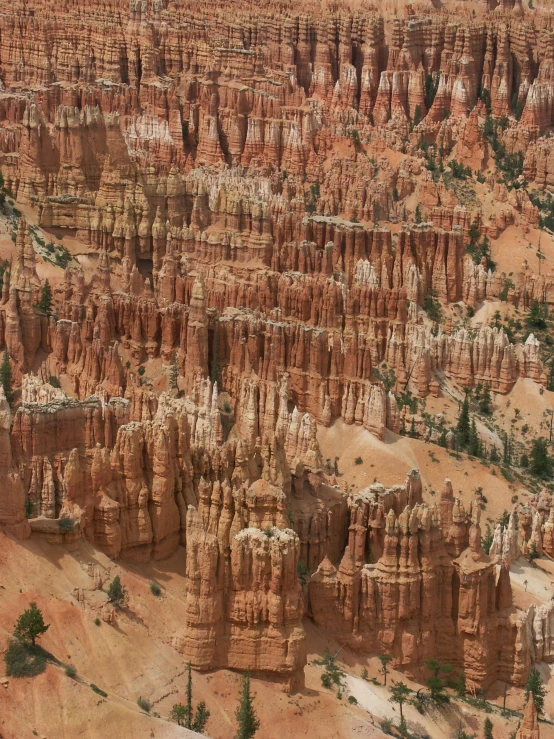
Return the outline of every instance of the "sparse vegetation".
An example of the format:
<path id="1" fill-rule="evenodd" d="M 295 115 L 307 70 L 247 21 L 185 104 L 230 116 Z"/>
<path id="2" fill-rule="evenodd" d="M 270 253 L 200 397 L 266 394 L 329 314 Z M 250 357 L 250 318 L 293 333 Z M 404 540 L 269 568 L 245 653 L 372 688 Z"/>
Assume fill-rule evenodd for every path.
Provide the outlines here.
<path id="1" fill-rule="evenodd" d="M 388 666 L 392 660 L 392 656 L 385 653 L 381 653 L 378 657 L 381 663 L 380 671 L 383 675 L 384 681 L 384 687 L 387 684 Z"/>
<path id="2" fill-rule="evenodd" d="M 547 690 L 542 680 L 540 673 L 536 667 L 531 667 L 525 687 L 525 701 L 527 702 L 530 693 L 533 693 L 534 702 L 539 716 L 544 712 L 544 700 L 547 694 Z"/>
<path id="3" fill-rule="evenodd" d="M 328 649 L 326 649 L 322 659 L 315 661 L 315 664 L 320 665 L 324 667 L 324 671 L 321 676 L 321 681 L 323 686 L 328 689 L 331 689 L 335 686 L 339 692 L 343 689 L 344 672 L 338 667 L 335 656 L 331 655 Z"/>
<path id="4" fill-rule="evenodd" d="M 42 673 L 46 668 L 46 653 L 40 648 L 35 648 L 31 645 L 17 640 L 11 640 L 4 655 L 6 674 L 9 677 L 21 678 L 26 677 L 34 677 Z"/>
<path id="5" fill-rule="evenodd" d="M 65 675 L 73 679 L 77 676 L 77 671 L 74 665 L 70 664 L 67 664 L 65 668 Z"/>
<path id="6" fill-rule="evenodd" d="M 235 714 L 238 726 L 235 739 L 251 739 L 258 731 L 260 727 L 260 722 L 257 716 L 253 703 L 253 698 L 250 687 L 250 676 L 247 674 L 242 677 L 242 685 L 240 702 Z"/>
<path id="7" fill-rule="evenodd" d="M 26 609 L 17 621 L 14 630 L 14 636 L 22 642 L 29 643 L 34 647 L 36 646 L 36 640 L 49 629 L 49 625 L 45 624 L 43 617 L 42 612 L 38 607 L 35 602 L 31 602 L 29 609 Z"/>
<path id="8" fill-rule="evenodd" d="M 121 582 L 119 575 L 118 574 L 112 581 L 108 589 L 108 600 L 118 609 L 125 607 L 128 602 L 128 592 Z"/>
<path id="9" fill-rule="evenodd" d="M 68 533 L 72 531 L 75 525 L 75 521 L 67 514 L 63 514 L 58 521 L 58 526 L 59 530 L 63 533 Z"/>
<path id="10" fill-rule="evenodd" d="M 3 387 L 5 396 L 9 404 L 13 401 L 12 378 L 12 372 L 10 359 L 7 348 L 4 350 L 3 359 L 0 368 L 0 383 Z"/>
<path id="11" fill-rule="evenodd" d="M 154 581 L 150 583 L 150 590 L 152 594 L 156 597 L 160 597 L 162 593 L 162 591 L 161 586 L 156 582 Z"/>
<path id="12" fill-rule="evenodd" d="M 147 713 L 149 713 L 151 709 L 151 704 L 149 700 L 141 696 L 137 699 L 137 704 L 141 709 Z"/>

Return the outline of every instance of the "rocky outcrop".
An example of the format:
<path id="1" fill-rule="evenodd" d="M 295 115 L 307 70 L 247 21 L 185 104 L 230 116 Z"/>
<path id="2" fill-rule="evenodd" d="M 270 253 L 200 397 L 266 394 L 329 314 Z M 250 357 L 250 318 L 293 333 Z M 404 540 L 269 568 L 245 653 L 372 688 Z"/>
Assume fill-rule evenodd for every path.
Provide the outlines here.
<path id="1" fill-rule="evenodd" d="M 522 722 L 517 731 L 516 735 L 516 739 L 540 739 L 540 731 L 537 712 L 532 691 L 529 695 L 525 709 Z"/>

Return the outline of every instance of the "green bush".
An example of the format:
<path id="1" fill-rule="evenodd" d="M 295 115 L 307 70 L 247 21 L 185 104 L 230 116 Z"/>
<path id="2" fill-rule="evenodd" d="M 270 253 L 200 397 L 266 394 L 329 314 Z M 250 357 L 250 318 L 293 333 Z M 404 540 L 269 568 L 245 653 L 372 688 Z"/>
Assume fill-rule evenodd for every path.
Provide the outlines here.
<path id="1" fill-rule="evenodd" d="M 77 676 L 77 671 L 74 665 L 70 664 L 67 664 L 65 668 L 65 674 L 69 677 L 73 679 Z"/>
<path id="2" fill-rule="evenodd" d="M 101 625 L 101 621 L 100 618 L 96 617 L 94 621 L 94 622 L 96 626 L 100 626 Z"/>
<path id="3" fill-rule="evenodd" d="M 150 590 L 153 595 L 157 597 L 160 597 L 162 592 L 161 586 L 155 581 L 150 584 Z"/>
<path id="4" fill-rule="evenodd" d="M 144 699 L 142 696 L 137 699 L 137 704 L 141 709 L 147 713 L 149 713 L 151 709 L 151 704 L 145 697 Z"/>
<path id="5" fill-rule="evenodd" d="M 103 690 L 94 684 L 90 684 L 91 689 L 96 693 L 101 696 L 105 698 L 109 695 Z"/>
<path id="6" fill-rule="evenodd" d="M 62 533 L 68 533 L 72 531 L 75 525 L 75 521 L 70 517 L 66 514 L 63 514 L 60 518 L 58 522 L 58 527 Z"/>
<path id="7" fill-rule="evenodd" d="M 7 676 L 19 678 L 28 677 L 34 677 L 44 672 L 46 665 L 46 653 L 42 648 L 33 646 L 13 639 L 9 644 L 4 656 Z"/>
<path id="8" fill-rule="evenodd" d="M 361 457 L 357 457 L 355 460 L 355 465 L 359 465 L 363 464 L 363 459 Z"/>

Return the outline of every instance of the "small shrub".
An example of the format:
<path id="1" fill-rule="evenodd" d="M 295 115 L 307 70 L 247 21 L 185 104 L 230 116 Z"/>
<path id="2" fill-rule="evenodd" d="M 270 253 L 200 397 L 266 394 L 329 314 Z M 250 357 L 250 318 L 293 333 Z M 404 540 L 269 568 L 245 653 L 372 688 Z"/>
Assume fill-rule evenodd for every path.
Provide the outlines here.
<path id="1" fill-rule="evenodd" d="M 227 401 L 226 400 L 223 404 L 223 411 L 228 414 L 229 414 L 233 411 L 232 410 L 230 403 Z"/>
<path id="2" fill-rule="evenodd" d="M 65 668 L 65 674 L 69 677 L 73 679 L 77 676 L 77 671 L 74 665 L 70 664 L 67 664 Z"/>
<path id="3" fill-rule="evenodd" d="M 94 684 L 90 684 L 91 689 L 96 693 L 101 696 L 105 698 L 109 695 L 103 690 Z"/>
<path id="4" fill-rule="evenodd" d="M 367 668 L 362 669 L 361 678 L 367 681 L 369 676 L 368 673 Z"/>
<path id="5" fill-rule="evenodd" d="M 67 514 L 63 514 L 59 519 L 58 524 L 59 530 L 63 533 L 68 533 L 72 531 L 76 522 Z"/>
<path id="6" fill-rule="evenodd" d="M 35 647 L 13 639 L 9 644 L 4 656 L 7 676 L 19 678 L 28 677 L 34 677 L 44 672 L 46 665 L 46 653 L 40 648 Z"/>
<path id="7" fill-rule="evenodd" d="M 348 698 L 348 702 L 353 705 L 358 705 L 358 701 L 357 700 L 354 696 L 350 695 Z"/>
<path id="8" fill-rule="evenodd" d="M 263 532 L 266 537 L 268 538 L 272 538 L 274 535 L 273 528 L 272 526 L 268 524 L 265 528 Z"/>
<path id="9" fill-rule="evenodd" d="M 150 590 L 153 595 L 157 597 L 160 597 L 162 592 L 161 586 L 155 581 L 150 584 Z"/>
<path id="10" fill-rule="evenodd" d="M 333 684 L 332 679 L 330 674 L 326 672 L 324 672 L 321 676 L 321 680 L 323 687 L 328 688 L 326 689 L 331 689 L 331 688 Z"/>
<path id="11" fill-rule="evenodd" d="M 361 457 L 357 457 L 355 460 L 355 465 L 359 465 L 363 464 L 363 459 Z"/>
<path id="12" fill-rule="evenodd" d="M 59 378 L 55 376 L 51 375 L 48 381 L 51 386 L 57 388 L 61 388 L 61 384 Z"/>
<path id="13" fill-rule="evenodd" d="M 147 713 L 149 713 L 151 709 L 151 704 L 145 697 L 144 699 L 142 696 L 137 699 L 137 704 L 141 709 Z"/>
<path id="14" fill-rule="evenodd" d="M 393 724 L 391 719 L 383 719 L 381 722 L 381 728 L 384 734 L 395 736 L 394 735 L 393 728 Z"/>
<path id="15" fill-rule="evenodd" d="M 146 370 L 144 366 L 140 366 L 138 369 L 138 373 L 141 377 L 145 375 Z"/>
<path id="16" fill-rule="evenodd" d="M 94 622 L 96 626 L 100 626 L 101 624 L 101 619 L 97 617 L 96 617 L 94 621 Z"/>

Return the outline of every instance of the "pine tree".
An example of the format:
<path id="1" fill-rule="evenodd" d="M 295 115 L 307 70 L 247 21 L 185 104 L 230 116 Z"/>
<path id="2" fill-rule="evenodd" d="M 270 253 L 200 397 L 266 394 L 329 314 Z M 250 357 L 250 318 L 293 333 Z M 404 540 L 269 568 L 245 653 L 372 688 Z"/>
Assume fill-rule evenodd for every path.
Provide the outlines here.
<path id="1" fill-rule="evenodd" d="M 436 659 L 433 658 L 426 660 L 425 664 L 428 670 L 434 674 L 427 681 L 427 686 L 430 690 L 432 699 L 437 703 L 445 703 L 449 702 L 449 695 L 445 692 L 446 684 L 440 675 L 443 674 L 448 674 L 452 672 L 452 667 L 446 663 L 442 663 Z"/>
<path id="2" fill-rule="evenodd" d="M 187 690 L 187 712 L 186 727 L 190 729 L 192 722 L 192 715 L 193 711 L 192 706 L 192 676 L 191 663 L 189 660 L 188 667 Z"/>
<path id="3" fill-rule="evenodd" d="M 29 642 L 29 640 L 34 648 L 36 639 L 48 630 L 49 625 L 45 624 L 41 610 L 37 606 L 35 602 L 30 602 L 30 608 L 24 611 L 17 621 L 14 631 L 14 636 L 22 641 Z"/>
<path id="4" fill-rule="evenodd" d="M 4 352 L 2 363 L 0 366 L 0 382 L 3 386 L 5 397 L 9 403 L 13 400 L 12 377 L 12 373 L 10 360 L 7 347 Z"/>
<path id="5" fill-rule="evenodd" d="M 543 436 L 533 440 L 530 456 L 530 469 L 532 473 L 542 479 L 545 479 L 552 476 L 553 462 L 552 458 L 549 456 L 547 442 Z"/>
<path id="6" fill-rule="evenodd" d="M 484 739 L 494 739 L 493 734 L 493 725 L 491 720 L 487 717 L 484 722 L 484 727 L 483 725 L 484 733 Z"/>
<path id="7" fill-rule="evenodd" d="M 388 654 L 380 654 L 379 657 L 382 666 L 381 671 L 384 677 L 384 684 L 386 687 L 388 670 L 388 665 L 392 660 L 392 656 Z"/>
<path id="8" fill-rule="evenodd" d="M 52 306 L 52 292 L 49 283 L 48 279 L 46 279 L 41 292 L 41 296 L 37 307 L 40 312 L 48 316 L 51 314 Z"/>
<path id="9" fill-rule="evenodd" d="M 257 717 L 256 712 L 253 706 L 253 701 L 250 689 L 250 678 L 248 673 L 242 677 L 242 687 L 240 703 L 235 713 L 238 724 L 238 729 L 234 739 L 251 739 L 257 732 L 260 727 L 260 722 Z"/>
<path id="10" fill-rule="evenodd" d="M 390 690 L 391 695 L 389 699 L 390 702 L 398 704 L 400 713 L 400 726 L 404 728 L 403 705 L 412 691 L 408 687 L 404 682 L 394 682 Z"/>
<path id="11" fill-rule="evenodd" d="M 471 423 L 470 432 L 470 436 L 468 446 L 468 452 L 470 455 L 478 457 L 481 456 L 481 445 L 478 433 L 477 432 L 475 419 L 473 418 Z"/>
<path id="12" fill-rule="evenodd" d="M 545 318 L 546 316 L 546 306 L 542 305 L 536 300 L 534 300 L 527 318 L 527 323 L 531 326 L 537 328 L 545 328 L 546 324 Z"/>
<path id="13" fill-rule="evenodd" d="M 511 441 L 507 433 L 504 431 L 503 440 L 503 458 L 504 464 L 508 466 L 511 465 L 511 458 L 512 454 L 511 445 Z"/>
<path id="14" fill-rule="evenodd" d="M 463 448 L 467 447 L 470 439 L 470 430 L 469 407 L 469 394 L 466 393 L 458 419 L 457 430 L 460 441 Z"/>
<path id="15" fill-rule="evenodd" d="M 127 604 L 128 598 L 128 593 L 126 588 L 122 584 L 119 576 L 116 576 L 111 583 L 108 589 L 108 601 L 118 608 L 121 608 Z"/>
<path id="16" fill-rule="evenodd" d="M 178 703 L 173 705 L 170 714 L 170 719 L 176 723 L 180 726 L 185 726 L 185 722 L 187 718 L 187 708 L 182 703 Z"/>
<path id="17" fill-rule="evenodd" d="M 525 688 L 525 701 L 526 703 L 529 697 L 529 693 L 533 693 L 534 702 L 539 715 L 543 712 L 544 706 L 544 701 L 547 691 L 537 668 L 533 667 L 530 671 Z"/>
<path id="18" fill-rule="evenodd" d="M 486 415 L 490 415 L 491 411 L 491 395 L 489 386 L 485 384 L 481 397 L 479 401 L 479 409 L 482 414 Z"/>
<path id="19" fill-rule="evenodd" d="M 204 701 L 199 702 L 193 717 L 192 696 L 192 673 L 191 664 L 189 661 L 188 666 L 187 691 L 187 706 L 180 703 L 174 705 L 170 713 L 170 718 L 179 725 L 200 733 L 202 732 L 210 716 L 210 711 L 207 709 Z"/>

